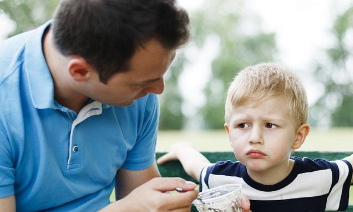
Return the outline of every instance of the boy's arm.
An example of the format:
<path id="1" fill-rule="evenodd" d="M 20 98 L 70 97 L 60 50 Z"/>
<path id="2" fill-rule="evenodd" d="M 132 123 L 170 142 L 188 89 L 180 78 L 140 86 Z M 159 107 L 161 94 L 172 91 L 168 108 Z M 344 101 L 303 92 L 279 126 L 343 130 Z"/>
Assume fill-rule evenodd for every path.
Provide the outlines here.
<path id="1" fill-rule="evenodd" d="M 179 160 L 187 174 L 194 178 L 195 180 L 199 181 L 200 174 L 203 168 L 206 166 L 211 164 L 209 160 L 189 144 L 187 143 L 177 143 L 175 144 L 174 144 L 169 152 L 158 159 L 157 162 L 159 164 L 163 164 L 168 161 L 175 160 Z"/>
<path id="2" fill-rule="evenodd" d="M 343 159 L 346 160 L 349 162 L 350 162 L 350 163 L 353 167 L 353 155 L 351 155 Z M 352 174 L 351 184 L 353 181 L 353 176 Z"/>

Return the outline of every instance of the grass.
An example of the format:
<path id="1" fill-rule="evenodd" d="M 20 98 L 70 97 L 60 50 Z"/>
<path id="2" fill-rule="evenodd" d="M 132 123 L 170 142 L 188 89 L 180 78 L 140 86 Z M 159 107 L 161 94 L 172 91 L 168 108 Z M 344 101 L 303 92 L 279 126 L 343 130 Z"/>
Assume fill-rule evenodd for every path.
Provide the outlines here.
<path id="1" fill-rule="evenodd" d="M 157 151 L 168 151 L 173 143 L 179 141 L 189 142 L 193 144 L 196 149 L 200 151 L 231 151 L 231 149 L 228 136 L 225 130 L 214 130 L 212 131 L 160 131 L 158 137 L 157 148 L 156 146 Z M 321 151 L 352 151 L 353 128 L 335 128 L 326 130 L 320 129 L 311 129 L 311 130 L 305 142 L 299 150 L 314 151 L 312 150 Z M 350 204 L 353 204 L 353 189 L 351 186 L 350 197 Z M 112 202 L 115 198 L 114 191 L 111 198 Z"/>
<path id="2" fill-rule="evenodd" d="M 179 141 L 183 141 L 192 143 L 197 150 L 202 151 L 231 151 L 231 149 L 228 136 L 225 130 L 216 130 L 212 131 L 160 131 L 158 137 L 157 147 L 157 151 L 168 151 L 173 143 Z M 323 130 L 317 129 L 311 129 L 311 130 L 305 142 L 300 149 L 301 150 L 334 151 L 342 151 L 353 150 L 352 145 L 353 132 L 353 128 L 336 128 L 334 129 Z"/>

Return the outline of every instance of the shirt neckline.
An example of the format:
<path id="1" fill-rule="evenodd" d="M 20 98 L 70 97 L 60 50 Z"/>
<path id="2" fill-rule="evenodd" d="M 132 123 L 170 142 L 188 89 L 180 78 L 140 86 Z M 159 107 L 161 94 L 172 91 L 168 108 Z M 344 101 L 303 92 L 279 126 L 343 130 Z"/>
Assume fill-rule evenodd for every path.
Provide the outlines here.
<path id="1" fill-rule="evenodd" d="M 245 169 L 243 178 L 246 183 L 252 187 L 258 190 L 267 192 L 279 190 L 287 186 L 295 180 L 299 173 L 301 165 L 293 158 L 292 159 L 294 160 L 294 164 L 292 169 L 288 176 L 286 178 L 279 182 L 275 184 L 271 185 L 265 185 L 257 182 L 252 179 L 248 174 L 245 165 L 244 167 Z"/>

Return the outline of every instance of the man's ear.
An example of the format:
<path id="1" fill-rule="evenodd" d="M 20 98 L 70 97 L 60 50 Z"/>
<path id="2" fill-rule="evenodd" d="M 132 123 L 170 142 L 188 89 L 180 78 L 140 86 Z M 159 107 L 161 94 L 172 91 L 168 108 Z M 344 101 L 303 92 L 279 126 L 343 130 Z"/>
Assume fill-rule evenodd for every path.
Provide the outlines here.
<path id="1" fill-rule="evenodd" d="M 296 135 L 296 139 L 293 144 L 292 147 L 293 151 L 295 149 L 299 149 L 304 142 L 306 138 L 306 137 L 309 133 L 310 129 L 310 125 L 308 124 L 304 124 L 299 127 Z"/>
<path id="2" fill-rule="evenodd" d="M 72 56 L 72 57 L 69 63 L 68 68 L 70 74 L 75 81 L 80 82 L 86 82 L 90 77 L 90 75 L 92 70 L 92 66 L 85 61 L 82 57 L 76 56 Z"/>

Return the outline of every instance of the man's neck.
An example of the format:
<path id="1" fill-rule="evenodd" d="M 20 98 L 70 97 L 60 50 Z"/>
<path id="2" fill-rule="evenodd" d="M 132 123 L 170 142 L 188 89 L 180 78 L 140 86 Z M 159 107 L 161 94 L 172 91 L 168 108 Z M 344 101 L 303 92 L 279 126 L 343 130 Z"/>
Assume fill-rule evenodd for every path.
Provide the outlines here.
<path id="1" fill-rule="evenodd" d="M 78 113 L 86 104 L 89 98 L 83 95 L 73 88 L 77 82 L 70 76 L 68 69 L 69 58 L 64 56 L 58 51 L 54 45 L 53 40 L 52 33 L 49 28 L 45 33 L 43 37 L 43 52 L 53 80 L 54 86 L 54 99 L 60 104 Z"/>

